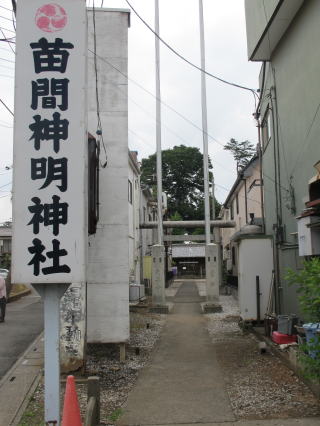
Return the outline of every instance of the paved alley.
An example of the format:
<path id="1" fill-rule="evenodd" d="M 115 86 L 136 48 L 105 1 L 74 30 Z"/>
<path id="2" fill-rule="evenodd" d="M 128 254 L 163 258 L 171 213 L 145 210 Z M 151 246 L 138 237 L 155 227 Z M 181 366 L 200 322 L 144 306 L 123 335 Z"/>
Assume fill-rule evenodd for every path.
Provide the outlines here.
<path id="1" fill-rule="evenodd" d="M 43 329 L 43 305 L 39 296 L 30 295 L 13 302 L 7 304 L 7 309 L 5 322 L 0 324 L 0 334 L 1 338 L 0 351 L 0 381 L 6 373 L 19 358 L 22 354 L 41 332 Z"/>
<path id="2" fill-rule="evenodd" d="M 119 424 L 126 425 L 197 423 L 205 423 L 231 421 L 235 420 L 230 405 L 226 391 L 223 377 L 219 367 L 215 352 L 206 329 L 206 323 L 200 309 L 201 299 L 198 294 L 198 290 L 195 282 L 184 282 L 178 291 L 174 299 L 175 305 L 172 314 L 168 316 L 168 320 L 152 361 L 139 377 L 134 391 L 130 394 Z"/>

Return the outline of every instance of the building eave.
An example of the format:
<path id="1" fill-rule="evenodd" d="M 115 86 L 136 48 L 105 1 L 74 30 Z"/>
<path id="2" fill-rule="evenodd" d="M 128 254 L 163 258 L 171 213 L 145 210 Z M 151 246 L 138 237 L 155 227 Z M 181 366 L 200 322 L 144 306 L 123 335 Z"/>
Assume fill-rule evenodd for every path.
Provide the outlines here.
<path id="1" fill-rule="evenodd" d="M 223 205 L 224 208 L 228 208 L 228 205 L 233 196 L 236 192 L 238 186 L 242 186 L 243 182 L 243 181 L 249 175 L 245 175 L 245 172 L 253 165 L 256 160 L 258 160 L 258 156 L 254 154 L 254 156 L 244 168 L 241 172 L 239 172 L 238 176 L 231 189 Z"/>

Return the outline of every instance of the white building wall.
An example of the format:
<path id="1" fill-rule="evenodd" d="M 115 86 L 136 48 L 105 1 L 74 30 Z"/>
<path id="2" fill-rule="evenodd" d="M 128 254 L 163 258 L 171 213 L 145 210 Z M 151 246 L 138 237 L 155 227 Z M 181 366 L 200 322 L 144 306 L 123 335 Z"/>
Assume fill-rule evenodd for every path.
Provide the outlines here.
<path id="1" fill-rule="evenodd" d="M 140 177 L 138 172 L 130 157 L 129 158 L 129 174 L 128 178 L 132 185 L 132 201 L 128 200 L 129 218 L 129 278 L 131 283 L 135 283 L 140 284 L 140 238 L 139 221 L 140 199 Z"/>
<path id="2" fill-rule="evenodd" d="M 223 248 L 223 257 L 226 262 L 226 265 L 229 271 L 235 276 L 238 274 L 238 263 L 239 261 L 237 252 L 238 248 L 236 243 L 230 243 L 233 235 L 238 232 L 248 223 L 250 223 L 250 213 L 253 213 L 255 218 L 262 218 L 261 201 L 260 172 L 259 160 L 255 160 L 251 166 L 244 172 L 244 177 L 245 181 L 241 180 L 232 195 L 228 204 L 233 207 L 233 219 L 231 217 L 231 209 L 223 208 L 223 215 L 222 220 L 234 220 L 236 224 L 235 228 L 221 228 L 221 240 Z M 235 247 L 235 256 L 234 263 L 232 263 L 232 247 Z M 247 218 L 246 215 L 246 201 L 247 203 Z M 238 198 L 238 211 L 237 208 L 237 203 L 236 198 Z M 229 246 L 230 250 L 226 250 L 226 246 Z M 256 183 L 255 187 L 252 185 Z"/>
<path id="3" fill-rule="evenodd" d="M 259 276 L 260 286 L 260 319 L 263 319 L 265 313 L 266 313 L 272 279 L 273 261 L 272 240 L 269 238 L 253 238 L 240 240 L 239 245 L 238 297 L 239 301 L 240 315 L 243 320 L 257 320 L 257 304 L 256 281 L 256 277 Z"/>
<path id="4" fill-rule="evenodd" d="M 95 9 L 96 29 L 97 57 L 98 87 L 100 100 L 100 115 L 107 154 L 107 166 L 100 169 L 100 217 L 97 229 L 97 233 L 89 237 L 88 270 L 88 294 L 87 301 L 88 321 L 87 325 L 88 341 L 102 343 L 123 342 L 129 338 L 129 269 L 128 255 L 129 251 L 128 226 L 129 221 L 128 200 L 128 118 L 127 95 L 127 79 L 108 64 L 109 62 L 123 73 L 127 75 L 127 52 L 128 46 L 127 39 L 129 15 L 127 11 L 100 9 Z M 89 52 L 88 69 L 88 129 L 94 136 L 97 128 L 97 107 L 95 85 L 94 55 Z M 93 11 L 89 10 L 88 15 L 89 49 L 94 51 L 93 38 Z M 105 162 L 103 146 L 101 148 L 101 163 Z"/>

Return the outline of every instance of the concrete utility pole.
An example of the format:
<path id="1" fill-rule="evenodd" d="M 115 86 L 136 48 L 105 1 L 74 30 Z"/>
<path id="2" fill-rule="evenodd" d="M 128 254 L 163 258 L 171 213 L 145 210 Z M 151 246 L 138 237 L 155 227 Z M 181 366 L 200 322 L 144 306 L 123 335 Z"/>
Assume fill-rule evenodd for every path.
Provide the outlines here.
<path id="1" fill-rule="evenodd" d="M 206 244 L 210 244 L 210 217 L 209 194 L 209 183 L 208 150 L 208 137 L 207 114 L 206 84 L 206 76 L 203 71 L 201 74 L 201 91 L 202 113 L 202 122 L 203 144 L 203 155 L 204 177 L 205 213 L 205 224 Z M 201 61 L 201 67 L 204 71 L 205 67 L 205 52 L 204 29 L 203 8 L 203 4 L 202 0 L 199 0 L 199 7 L 200 29 L 200 39 Z"/>
<path id="2" fill-rule="evenodd" d="M 153 266 L 152 277 L 152 299 L 154 307 L 159 306 L 164 308 L 165 302 L 165 290 L 164 261 L 163 229 L 162 218 L 162 164 L 161 141 L 161 103 L 160 80 L 160 44 L 158 36 L 159 34 L 159 0 L 155 0 L 155 55 L 156 77 L 156 142 L 157 152 L 156 156 L 157 160 L 157 201 L 158 223 L 158 244 L 152 247 Z"/>
<path id="3" fill-rule="evenodd" d="M 207 107 L 206 92 L 206 75 L 202 70 L 201 77 L 201 90 L 202 112 L 203 151 L 204 179 L 205 224 L 206 246 L 206 256 L 205 260 L 206 266 L 206 280 L 207 302 L 211 303 L 217 303 L 219 299 L 219 287 L 218 258 L 217 247 L 215 244 L 211 244 L 210 237 L 210 215 L 209 192 L 209 172 L 208 149 Z M 199 12 L 200 34 L 201 69 L 205 70 L 205 45 L 204 28 L 203 5 L 203 1 L 199 0 Z"/>
<path id="4" fill-rule="evenodd" d="M 157 169 L 156 167 L 157 175 L 157 199 L 158 207 L 157 205 L 158 215 L 158 244 L 163 246 L 163 237 L 162 214 L 162 164 L 161 141 L 161 102 L 160 79 L 160 43 L 159 39 L 156 34 L 155 39 L 155 53 L 156 75 L 156 146 Z M 155 0 L 155 31 L 159 36 L 159 0 Z"/>

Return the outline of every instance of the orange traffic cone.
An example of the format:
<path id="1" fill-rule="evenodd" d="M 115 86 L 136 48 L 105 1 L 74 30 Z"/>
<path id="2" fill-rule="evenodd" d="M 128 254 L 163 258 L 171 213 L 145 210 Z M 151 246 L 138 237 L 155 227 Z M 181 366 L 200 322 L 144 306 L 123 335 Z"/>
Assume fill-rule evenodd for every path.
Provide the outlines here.
<path id="1" fill-rule="evenodd" d="M 62 421 L 62 426 L 82 426 L 80 411 L 76 390 L 74 376 L 71 375 L 67 377 L 67 379 L 64 403 Z"/>

